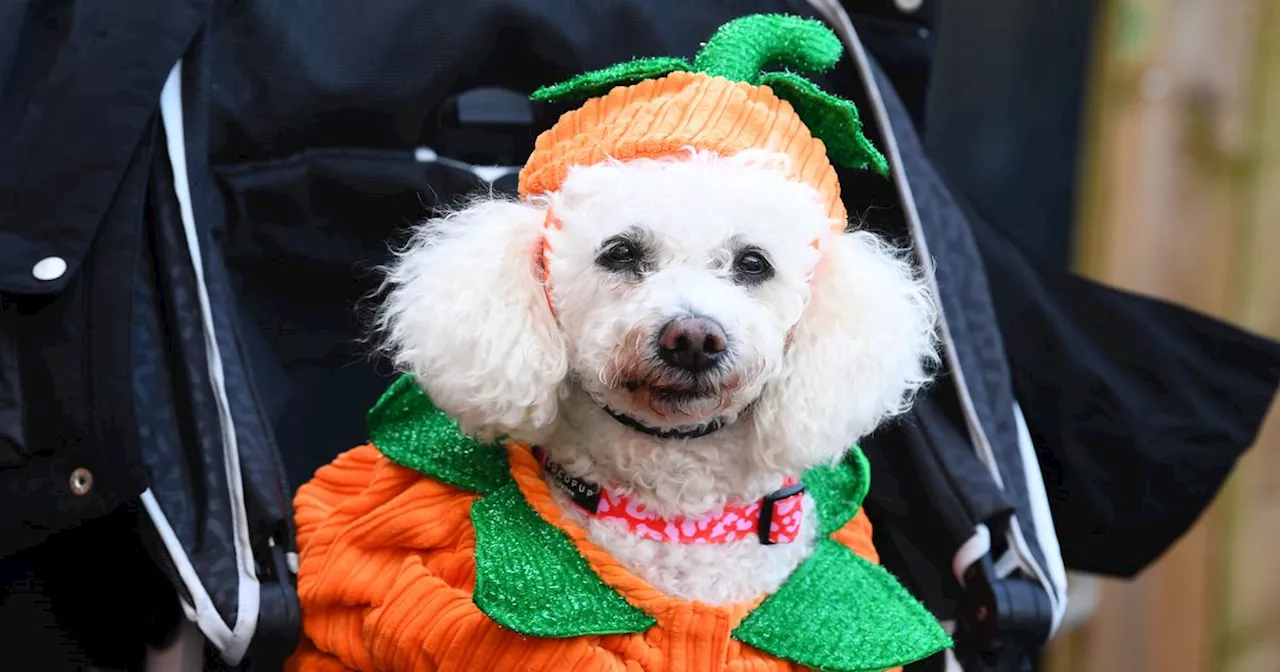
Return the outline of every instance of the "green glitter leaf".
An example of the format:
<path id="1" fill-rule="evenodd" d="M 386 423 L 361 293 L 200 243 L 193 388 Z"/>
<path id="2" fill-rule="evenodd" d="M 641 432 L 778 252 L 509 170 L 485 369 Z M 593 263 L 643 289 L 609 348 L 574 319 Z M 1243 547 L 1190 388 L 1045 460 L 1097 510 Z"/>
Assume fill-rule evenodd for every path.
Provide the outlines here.
<path id="1" fill-rule="evenodd" d="M 530 97 L 534 101 L 552 103 L 581 100 L 605 94 L 616 87 L 635 84 L 645 80 L 664 76 L 677 71 L 688 71 L 692 67 L 683 59 L 672 57 L 651 57 L 636 59 L 579 75 L 560 83 L 540 88 L 533 92 Z"/>
<path id="2" fill-rule="evenodd" d="M 481 444 L 463 435 L 456 423 L 434 405 L 412 376 L 403 375 L 394 382 L 369 412 L 367 417 L 370 439 L 383 455 L 398 464 L 450 485 L 481 494 L 490 493 L 512 482 L 506 452 L 502 446 Z"/>
<path id="3" fill-rule="evenodd" d="M 498 624 L 525 635 L 544 637 L 569 637 L 643 632 L 655 624 L 655 619 L 631 605 L 598 577 L 565 534 L 542 519 L 529 505 L 516 485 L 512 483 L 474 503 L 471 514 L 476 540 L 475 556 L 476 578 L 473 602 Z"/>
<path id="4" fill-rule="evenodd" d="M 823 72 L 835 66 L 843 55 L 843 46 L 839 38 L 823 23 L 815 19 L 777 14 L 757 14 L 740 17 L 721 26 L 696 55 L 693 66 L 696 71 L 737 81 L 755 83 L 761 72 L 770 67 L 786 67 L 805 72 Z"/>
<path id="5" fill-rule="evenodd" d="M 834 466 L 824 466 L 812 468 L 805 473 L 802 480 L 817 508 L 820 535 L 826 536 L 844 527 L 856 514 L 869 490 L 870 480 L 870 466 L 860 448 L 854 445 L 842 461 Z"/>
<path id="6" fill-rule="evenodd" d="M 731 635 L 736 639 L 775 656 L 828 672 L 875 672 L 918 661 L 953 645 L 950 638 L 931 614 L 905 590 L 889 572 L 860 557 L 838 542 L 825 538 L 818 542 L 812 555 L 802 563 L 780 589 L 743 620 Z"/>
<path id="7" fill-rule="evenodd" d="M 888 175 L 888 162 L 863 133 L 858 110 L 853 103 L 825 92 L 810 80 L 791 72 L 771 72 L 761 74 L 758 84 L 770 87 L 778 97 L 788 101 L 813 135 L 826 145 L 828 156 L 834 162 L 854 169 L 869 169 L 883 176 Z"/>

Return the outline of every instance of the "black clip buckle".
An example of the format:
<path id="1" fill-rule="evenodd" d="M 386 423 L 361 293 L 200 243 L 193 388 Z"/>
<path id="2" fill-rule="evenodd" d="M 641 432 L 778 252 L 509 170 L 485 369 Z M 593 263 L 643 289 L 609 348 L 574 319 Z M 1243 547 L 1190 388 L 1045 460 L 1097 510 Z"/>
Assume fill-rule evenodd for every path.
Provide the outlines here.
<path id="1" fill-rule="evenodd" d="M 997 580 L 992 560 L 989 554 L 965 570 L 965 589 L 960 603 L 955 652 L 965 670 L 991 670 L 995 672 L 1019 672 L 1028 669 L 1037 652 L 1047 642 L 1052 626 L 1052 606 L 1049 596 L 1039 583 L 1026 578 L 1012 577 Z"/>
<path id="2" fill-rule="evenodd" d="M 763 545 L 774 545 L 770 533 L 774 508 L 777 502 L 803 494 L 806 489 L 802 482 L 798 482 L 792 485 L 774 491 L 764 496 L 761 500 L 761 507 L 757 529 L 759 541 Z"/>
<path id="3" fill-rule="evenodd" d="M 250 643 L 248 654 L 252 669 L 283 669 L 285 662 L 296 649 L 302 635 L 302 616 L 296 588 L 297 580 L 288 560 L 285 540 L 290 532 L 283 523 L 277 526 L 277 531 L 267 539 L 265 553 L 258 547 L 258 576 L 260 584 L 260 603 L 259 624 Z"/>

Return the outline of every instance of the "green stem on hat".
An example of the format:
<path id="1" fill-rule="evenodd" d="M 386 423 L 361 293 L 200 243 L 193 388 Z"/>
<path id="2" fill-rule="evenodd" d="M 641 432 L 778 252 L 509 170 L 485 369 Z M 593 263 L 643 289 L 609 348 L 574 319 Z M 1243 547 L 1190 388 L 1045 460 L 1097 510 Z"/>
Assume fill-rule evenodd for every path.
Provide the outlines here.
<path id="1" fill-rule="evenodd" d="M 802 72 L 823 72 L 833 67 L 843 54 L 843 46 L 838 37 L 823 24 L 815 20 L 783 15 L 749 15 L 727 23 L 720 27 L 695 56 L 693 64 L 695 71 L 736 81 L 755 83 L 760 74 L 770 67 L 782 67 Z"/>
<path id="2" fill-rule="evenodd" d="M 683 59 L 672 57 L 641 58 L 582 74 L 563 82 L 538 89 L 530 97 L 535 101 L 552 103 L 578 101 L 602 95 L 619 86 L 627 86 L 680 71 L 688 71 L 771 88 L 778 97 L 789 102 L 813 135 L 825 144 L 831 161 L 854 169 L 869 169 L 881 175 L 888 175 L 888 162 L 863 133 L 858 111 L 853 103 L 830 94 L 796 72 L 824 72 L 835 66 L 843 54 L 843 45 L 833 32 L 818 20 L 775 14 L 759 14 L 740 17 L 721 26 L 696 54 L 692 64 Z M 770 71 L 779 66 L 783 71 Z"/>

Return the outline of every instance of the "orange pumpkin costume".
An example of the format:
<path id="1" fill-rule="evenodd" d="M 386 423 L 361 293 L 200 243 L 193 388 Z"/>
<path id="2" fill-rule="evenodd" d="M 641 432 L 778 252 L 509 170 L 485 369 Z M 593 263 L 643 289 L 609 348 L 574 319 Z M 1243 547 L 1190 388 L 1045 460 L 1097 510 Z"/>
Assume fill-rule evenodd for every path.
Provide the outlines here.
<path id="1" fill-rule="evenodd" d="M 374 443 L 344 453 L 300 489 L 295 502 L 300 554 L 299 590 L 304 612 L 304 641 L 288 667 L 297 672 L 347 671 L 532 670 L 659 672 L 772 671 L 808 669 L 881 670 L 925 657 L 950 644 L 935 621 L 876 562 L 870 524 L 858 505 L 865 493 L 867 468 L 856 449 L 843 466 L 813 470 L 804 478 L 817 504 L 825 538 L 777 594 L 745 603 L 719 607 L 667 597 L 622 567 L 588 539 L 583 529 L 562 517 L 527 446 L 487 447 L 465 440 L 407 376 L 396 383 L 369 415 Z M 510 570 L 520 573 L 558 550 L 572 552 L 581 564 L 563 561 L 525 585 L 503 575 Z M 486 562 L 486 549 L 550 531 L 499 566 Z M 769 627 L 771 611 L 814 626 L 776 631 L 750 632 L 753 618 Z M 806 632 L 821 645 L 789 652 L 776 641 L 805 640 Z M 855 597 L 825 589 L 853 577 Z M 796 580 L 820 556 L 829 560 L 814 567 L 809 587 Z M 856 608 L 819 611 L 830 598 Z M 589 596 L 576 607 L 559 603 L 572 594 Z M 788 603 L 798 600 L 810 608 L 796 613 Z M 515 512 L 494 524 L 493 511 Z M 790 660 L 778 653 L 817 659 Z M 540 595 L 529 589 L 555 585 Z"/>
<path id="2" fill-rule="evenodd" d="M 288 666 L 298 672 L 358 671 L 531 670 L 578 672 L 765 672 L 814 668 L 847 672 L 884 670 L 925 658 L 951 644 L 932 616 L 878 565 L 869 522 L 860 507 L 869 482 L 869 468 L 856 445 L 840 465 L 812 469 L 802 479 L 817 508 L 819 531 L 813 552 L 775 593 L 741 604 L 714 606 L 667 597 L 625 569 L 562 516 L 527 445 L 487 446 L 469 440 L 435 407 L 410 377 L 397 381 L 370 413 L 371 443 L 341 455 L 299 490 L 295 503 L 300 554 L 299 593 L 303 608 L 304 641 Z M 520 191 L 525 198 L 557 190 L 572 167 L 604 160 L 672 156 L 690 147 L 729 155 L 753 147 L 785 153 L 791 158 L 791 177 L 812 186 L 825 201 L 834 226 L 844 227 L 845 213 L 831 160 L 884 173 L 885 161 L 862 135 L 854 105 L 830 96 L 793 72 L 761 72 L 763 66 L 783 62 L 804 69 L 829 69 L 843 53 L 838 38 L 818 22 L 781 16 L 749 16 L 722 27 L 691 64 L 671 58 L 639 59 L 535 92 L 537 100 L 593 97 L 541 136 L 520 177 Z"/>
<path id="3" fill-rule="evenodd" d="M 730 639 L 729 634 L 758 602 L 721 607 L 670 599 L 628 572 L 585 538 L 585 531 L 561 517 L 530 453 L 522 446 L 510 447 L 512 476 L 538 514 L 567 533 L 592 568 L 632 604 L 653 615 L 657 623 L 644 633 L 543 640 L 522 637 L 487 618 L 471 600 L 475 584 L 474 533 L 470 528 L 469 509 L 478 496 L 426 478 L 387 459 L 372 446 L 362 446 L 343 455 L 321 471 L 299 496 L 299 539 L 306 548 L 332 546 L 322 554 L 309 554 L 304 561 L 318 566 L 307 572 L 308 634 L 331 654 L 323 654 L 312 644 L 294 661 L 298 669 L 355 669 L 434 670 L 438 664 L 433 655 L 467 652 L 469 669 L 592 670 L 733 670 L 780 671 L 800 668 Z M 876 562 L 866 515 L 860 514 L 833 536 L 863 557 Z M 360 544 L 341 543 L 359 527 Z"/>

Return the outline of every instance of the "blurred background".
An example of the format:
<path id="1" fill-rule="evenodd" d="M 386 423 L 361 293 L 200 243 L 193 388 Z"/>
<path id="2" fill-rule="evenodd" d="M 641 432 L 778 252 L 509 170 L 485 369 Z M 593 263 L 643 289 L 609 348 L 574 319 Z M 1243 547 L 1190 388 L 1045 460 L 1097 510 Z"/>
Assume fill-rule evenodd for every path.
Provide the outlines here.
<path id="1" fill-rule="evenodd" d="M 1088 58 L 1078 188 L 1074 197 L 1069 257 L 1076 270 L 1111 285 L 1172 300 L 1260 333 L 1280 338 L 1280 4 L 1272 0 L 1098 0 Z M 1239 465 L 1226 488 L 1196 527 L 1156 564 L 1130 583 L 1073 575 L 1068 622 L 1044 656 L 1044 668 L 1051 671 L 1122 670 L 1269 672 L 1280 670 L 1280 581 L 1275 550 L 1280 531 L 1280 421 L 1274 408 L 1259 442 Z M 1044 0 L 1039 14 L 1053 17 L 1061 0 Z"/>

